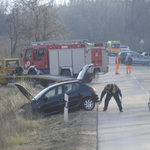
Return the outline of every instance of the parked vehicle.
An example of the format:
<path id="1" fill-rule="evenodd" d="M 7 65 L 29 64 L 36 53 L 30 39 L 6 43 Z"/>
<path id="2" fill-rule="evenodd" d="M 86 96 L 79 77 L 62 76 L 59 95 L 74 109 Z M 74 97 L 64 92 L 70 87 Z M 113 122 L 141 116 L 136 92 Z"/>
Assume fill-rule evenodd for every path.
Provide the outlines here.
<path id="1" fill-rule="evenodd" d="M 130 51 L 130 50 L 129 46 L 125 45 L 121 45 L 121 47 L 120 45 L 121 51 Z"/>
<path id="2" fill-rule="evenodd" d="M 59 76 L 47 75 L 43 75 L 39 74 L 42 73 L 34 67 L 37 73 L 37 75 L 32 74 L 28 75 L 25 75 L 24 72 L 23 68 L 21 66 L 20 59 L 18 58 L 10 58 L 8 59 L 0 59 L 0 83 L 2 86 L 6 86 L 9 83 L 13 83 L 18 81 L 19 80 L 26 80 L 31 83 L 30 84 L 34 86 L 35 85 L 35 81 L 36 79 L 36 83 L 40 84 L 44 87 L 47 87 L 49 84 L 49 82 L 56 81 L 61 82 L 59 81 L 70 80 L 74 78 L 63 76 Z"/>
<path id="3" fill-rule="evenodd" d="M 146 65 L 150 66 L 150 59 L 145 56 L 144 56 L 141 54 L 136 53 L 132 53 L 130 54 L 133 61 L 133 64 L 139 64 Z M 126 55 L 126 59 L 127 61 L 127 57 Z"/>
<path id="4" fill-rule="evenodd" d="M 120 59 L 122 64 L 124 64 L 126 59 L 127 54 L 132 54 L 130 53 L 134 51 L 120 51 L 119 54 L 119 59 Z"/>
<path id="5" fill-rule="evenodd" d="M 89 43 L 88 44 L 86 40 L 72 40 L 68 41 L 52 41 L 38 42 L 34 42 L 33 41 L 32 46 L 27 47 L 24 57 L 24 70 L 25 70 L 27 74 L 37 74 L 36 70 L 34 68 L 36 65 L 36 68 L 42 72 L 43 74 L 60 75 L 68 76 L 72 76 L 76 77 L 78 73 L 80 70 L 80 68 L 86 64 L 90 64 L 90 63 L 94 64 L 89 70 L 86 77 L 86 82 L 90 82 L 95 78 L 95 74 L 99 72 L 106 73 L 108 72 L 108 64 L 107 51 L 105 46 L 101 43 L 99 44 Z"/>
<path id="6" fill-rule="evenodd" d="M 77 78 L 77 80 L 59 83 L 48 87 L 46 88 L 37 95 L 34 98 L 30 93 L 29 91 L 19 84 L 15 84 L 22 93 L 30 102 L 26 104 L 21 107 L 21 111 L 23 110 L 26 114 L 30 108 L 30 111 L 31 109 L 33 115 L 34 115 L 39 112 L 43 114 L 44 115 L 48 115 L 60 112 L 61 111 L 63 111 L 65 103 L 64 100 L 64 94 L 66 93 L 69 97 L 69 110 L 74 109 L 78 109 L 82 108 L 86 110 L 92 110 L 95 106 L 95 102 L 98 102 L 98 96 L 96 93 L 95 89 L 87 85 L 82 83 L 83 80 L 88 70 L 92 65 L 87 65 L 83 67 L 83 68 L 80 72 Z"/>
<path id="7" fill-rule="evenodd" d="M 120 41 L 108 41 L 107 43 L 108 49 L 108 53 L 109 55 L 113 54 L 117 55 L 120 51 L 121 50 L 120 47 L 121 44 Z"/>

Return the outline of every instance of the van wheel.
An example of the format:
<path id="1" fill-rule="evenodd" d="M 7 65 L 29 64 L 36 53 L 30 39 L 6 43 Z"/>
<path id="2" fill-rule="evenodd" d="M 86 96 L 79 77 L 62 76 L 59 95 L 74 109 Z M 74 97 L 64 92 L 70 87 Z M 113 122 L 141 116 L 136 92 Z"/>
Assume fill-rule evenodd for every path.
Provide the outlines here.
<path id="1" fill-rule="evenodd" d="M 61 75 L 66 76 L 71 76 L 71 74 L 69 70 L 65 70 L 63 71 L 62 71 Z"/>
<path id="2" fill-rule="evenodd" d="M 88 110 L 89 111 L 91 110 L 95 107 L 95 103 L 92 98 L 87 98 L 83 100 L 82 106 L 84 110 Z"/>
<path id="3" fill-rule="evenodd" d="M 150 62 L 148 62 L 148 66 L 150 66 Z"/>

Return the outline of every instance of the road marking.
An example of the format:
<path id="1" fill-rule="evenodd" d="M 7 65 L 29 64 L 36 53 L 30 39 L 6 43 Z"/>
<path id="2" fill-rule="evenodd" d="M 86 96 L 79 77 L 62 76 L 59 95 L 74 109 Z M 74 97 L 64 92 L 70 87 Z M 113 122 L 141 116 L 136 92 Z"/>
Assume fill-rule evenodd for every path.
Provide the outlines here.
<path id="1" fill-rule="evenodd" d="M 139 82 L 133 74 L 131 74 L 132 76 L 139 85 L 144 91 L 148 96 L 149 94 Z M 124 66 L 126 69 L 125 65 Z"/>
<path id="2" fill-rule="evenodd" d="M 131 74 L 132 76 L 139 85 L 144 91 L 148 96 L 149 94 L 139 82 L 133 74 Z"/>

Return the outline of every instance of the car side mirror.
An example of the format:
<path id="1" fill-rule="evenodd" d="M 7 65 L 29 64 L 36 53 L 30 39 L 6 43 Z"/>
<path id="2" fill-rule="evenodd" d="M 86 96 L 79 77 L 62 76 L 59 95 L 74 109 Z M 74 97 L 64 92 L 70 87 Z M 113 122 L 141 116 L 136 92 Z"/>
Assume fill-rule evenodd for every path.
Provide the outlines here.
<path id="1" fill-rule="evenodd" d="M 46 102 L 48 101 L 48 97 L 45 96 L 44 99 L 45 103 Z"/>

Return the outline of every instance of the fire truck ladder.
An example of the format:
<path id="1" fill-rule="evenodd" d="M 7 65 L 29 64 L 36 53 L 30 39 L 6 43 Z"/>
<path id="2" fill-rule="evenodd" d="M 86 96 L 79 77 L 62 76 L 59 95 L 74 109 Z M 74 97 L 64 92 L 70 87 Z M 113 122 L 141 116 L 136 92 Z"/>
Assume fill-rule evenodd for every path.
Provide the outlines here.
<path id="1" fill-rule="evenodd" d="M 68 40 L 54 41 L 46 41 L 36 42 L 32 42 L 31 45 L 44 45 L 48 44 L 53 45 L 57 43 L 58 44 L 70 44 L 68 43 L 72 44 L 81 43 L 79 44 L 88 42 L 88 40 L 86 39 L 81 39 L 79 40 Z"/>

